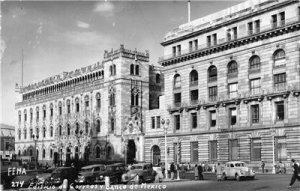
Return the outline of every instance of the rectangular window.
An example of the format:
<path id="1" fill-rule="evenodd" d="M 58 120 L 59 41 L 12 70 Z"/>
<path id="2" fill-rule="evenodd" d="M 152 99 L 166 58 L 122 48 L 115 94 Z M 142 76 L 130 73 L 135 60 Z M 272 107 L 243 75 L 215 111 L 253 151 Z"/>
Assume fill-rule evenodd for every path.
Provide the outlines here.
<path id="1" fill-rule="evenodd" d="M 209 121 L 210 119 L 210 127 L 215 127 L 216 125 L 216 112 L 214 109 L 213 111 L 209 111 L 209 116 L 210 114 L 209 119 L 210 117 Z"/>
<path id="2" fill-rule="evenodd" d="M 218 160 L 217 153 L 217 142 L 216 140 L 214 141 L 209 141 L 209 161 L 212 162 L 216 162 Z"/>
<path id="3" fill-rule="evenodd" d="M 50 117 L 53 117 L 53 108 L 50 108 Z"/>
<path id="4" fill-rule="evenodd" d="M 237 117 L 237 113 L 236 108 L 229 108 L 229 121 L 230 119 L 229 124 L 231 125 L 235 125 L 236 123 Z"/>
<path id="5" fill-rule="evenodd" d="M 172 46 L 172 51 L 173 57 L 176 57 L 176 46 L 174 46 L 173 48 Z"/>
<path id="6" fill-rule="evenodd" d="M 197 128 L 197 113 L 191 113 L 191 124 L 193 129 L 196 128 Z"/>
<path id="7" fill-rule="evenodd" d="M 62 115 L 62 108 L 63 107 L 59 106 L 59 115 Z"/>
<path id="8" fill-rule="evenodd" d="M 260 81 L 260 79 L 259 78 L 257 79 L 250 80 L 250 89 L 251 95 L 261 94 L 260 93 L 261 86 Z"/>
<path id="9" fill-rule="evenodd" d="M 251 105 L 251 120 L 252 124 L 260 123 L 259 122 L 259 105 Z"/>
<path id="10" fill-rule="evenodd" d="M 259 33 L 260 31 L 260 20 L 256 20 L 255 23 L 255 33 Z"/>
<path id="11" fill-rule="evenodd" d="M 191 162 L 198 162 L 198 142 L 191 142 Z"/>
<path id="12" fill-rule="evenodd" d="M 261 139 L 259 138 L 252 138 L 251 141 L 251 161 L 261 161 Z"/>
<path id="13" fill-rule="evenodd" d="M 180 129 L 180 115 L 174 115 L 174 119 L 175 129 L 178 130 Z"/>
<path id="14" fill-rule="evenodd" d="M 151 123 L 152 129 L 155 129 L 155 117 L 151 117 Z"/>
<path id="15" fill-rule="evenodd" d="M 236 98 L 237 96 L 238 88 L 238 84 L 236 83 L 232 83 L 234 84 L 229 84 L 228 86 L 229 98 Z"/>
<path id="16" fill-rule="evenodd" d="M 193 90 L 190 92 L 191 100 L 192 105 L 193 104 L 197 104 L 198 100 L 198 90 Z"/>
<path id="17" fill-rule="evenodd" d="M 76 103 L 76 112 L 79 112 L 79 103 Z"/>
<path id="18" fill-rule="evenodd" d="M 217 94 L 218 96 L 217 91 L 217 86 L 213 86 L 215 87 L 209 87 L 209 101 L 213 101 L 212 102 L 217 100 Z"/>
<path id="19" fill-rule="evenodd" d="M 212 35 L 213 41 L 213 45 L 216 46 L 217 44 L 217 34 L 216 33 Z"/>
<path id="20" fill-rule="evenodd" d="M 70 114 L 70 105 L 67 105 L 67 113 Z"/>
<path id="21" fill-rule="evenodd" d="M 280 26 L 284 26 L 285 24 L 285 12 L 281 12 L 280 14 L 279 12 L 280 18 Z"/>
<path id="22" fill-rule="evenodd" d="M 97 109 L 100 109 L 101 105 L 100 99 L 98 97 L 97 99 Z"/>
<path id="23" fill-rule="evenodd" d="M 284 102 L 282 101 L 278 102 L 275 103 L 276 107 L 276 120 L 279 121 L 283 121 L 284 119 L 285 112 L 284 111 Z"/>
<path id="24" fill-rule="evenodd" d="M 227 41 L 231 41 L 231 29 L 228 29 L 227 32 Z"/>
<path id="25" fill-rule="evenodd" d="M 27 114 L 25 112 L 24 116 L 24 120 L 26 123 L 27 119 Z"/>
<path id="26" fill-rule="evenodd" d="M 181 93 L 177 93 L 175 94 L 174 95 L 174 103 L 176 107 L 180 107 L 181 105 Z"/>
<path id="27" fill-rule="evenodd" d="M 37 111 L 36 114 L 36 120 L 39 121 L 39 111 Z"/>
<path id="28" fill-rule="evenodd" d="M 233 161 L 238 160 L 239 153 L 238 140 L 236 139 L 233 139 L 229 140 L 229 161 Z"/>
<path id="29" fill-rule="evenodd" d="M 196 40 L 198 39 L 194 40 L 194 50 L 198 50 L 198 40 Z"/>
<path id="30" fill-rule="evenodd" d="M 46 110 L 44 108 L 43 113 L 43 119 L 47 118 L 46 117 Z"/>
<path id="31" fill-rule="evenodd" d="M 180 56 L 181 54 L 181 45 L 177 45 L 177 55 Z"/>
<path id="32" fill-rule="evenodd" d="M 89 106 L 89 101 L 85 101 L 85 107 L 88 108 Z"/>
<path id="33" fill-rule="evenodd" d="M 189 52 L 192 52 L 193 50 L 193 41 L 189 41 Z"/>
<path id="34" fill-rule="evenodd" d="M 248 35 L 252 35 L 253 33 L 253 24 L 254 23 L 250 22 L 248 24 Z"/>
<path id="35" fill-rule="evenodd" d="M 210 47 L 211 45 L 211 36 L 207 36 L 207 47 Z"/>
<path id="36" fill-rule="evenodd" d="M 272 15 L 272 28 L 276 28 L 277 26 L 277 15 L 275 14 L 276 15 Z"/>
<path id="37" fill-rule="evenodd" d="M 157 128 L 160 128 L 160 123 L 161 119 L 160 121 L 160 116 L 157 116 L 156 118 L 156 122 Z"/>
<path id="38" fill-rule="evenodd" d="M 31 111 L 30 113 L 30 122 L 32 122 L 33 117 L 33 113 Z"/>
<path id="39" fill-rule="evenodd" d="M 233 30 L 233 39 L 236 40 L 237 38 L 237 27 L 235 27 L 231 30 Z"/>
<path id="40" fill-rule="evenodd" d="M 19 114 L 19 122 L 21 122 L 21 114 Z"/>
<path id="41" fill-rule="evenodd" d="M 286 73 L 280 73 L 282 74 L 278 74 L 274 75 L 274 89 L 277 91 L 285 90 L 286 86 Z"/>
<path id="42" fill-rule="evenodd" d="M 275 149 L 276 147 L 275 152 L 276 150 L 275 156 L 276 161 L 282 162 L 280 161 L 286 161 L 287 159 L 287 149 L 286 138 L 284 137 L 275 137 Z"/>

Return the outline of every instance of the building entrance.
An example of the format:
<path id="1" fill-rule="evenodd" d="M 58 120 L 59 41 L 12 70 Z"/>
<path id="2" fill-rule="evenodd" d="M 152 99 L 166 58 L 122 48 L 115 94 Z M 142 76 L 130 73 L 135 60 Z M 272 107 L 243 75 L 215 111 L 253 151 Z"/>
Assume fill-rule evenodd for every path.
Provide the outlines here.
<path id="1" fill-rule="evenodd" d="M 160 163 L 161 157 L 160 152 L 160 148 L 156 145 L 152 147 L 152 155 L 153 157 L 152 161 L 154 165 L 158 165 Z"/>
<path id="2" fill-rule="evenodd" d="M 128 140 L 127 153 L 127 164 L 132 164 L 134 162 L 136 155 L 136 147 L 135 143 L 133 139 L 129 139 L 131 140 Z"/>

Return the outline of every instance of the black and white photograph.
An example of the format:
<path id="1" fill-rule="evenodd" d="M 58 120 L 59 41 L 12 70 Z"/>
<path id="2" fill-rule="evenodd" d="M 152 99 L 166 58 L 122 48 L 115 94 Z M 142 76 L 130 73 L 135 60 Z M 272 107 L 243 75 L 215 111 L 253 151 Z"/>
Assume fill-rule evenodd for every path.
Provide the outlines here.
<path id="1" fill-rule="evenodd" d="M 126 0 L 77 0 L 49 0 L 1 0 L 0 5 L 0 52 L 1 56 L 0 83 L 0 148 L 1 174 L 0 191 L 91 191 L 95 190 L 112 191 L 155 191 L 159 190 L 174 191 L 300 191 L 300 0 Z"/>

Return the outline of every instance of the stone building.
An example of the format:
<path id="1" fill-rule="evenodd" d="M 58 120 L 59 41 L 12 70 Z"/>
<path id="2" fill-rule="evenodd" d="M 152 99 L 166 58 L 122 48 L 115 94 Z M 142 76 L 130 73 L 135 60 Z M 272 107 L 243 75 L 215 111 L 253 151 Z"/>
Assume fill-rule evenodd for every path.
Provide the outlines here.
<path id="1" fill-rule="evenodd" d="M 18 116 L 18 122 L 16 126 L 16 141 L 15 146 L 17 154 L 33 156 L 37 153 L 39 163 L 58 164 L 66 163 L 72 160 L 99 161 L 122 161 L 131 162 L 135 160 L 140 161 L 144 160 L 143 152 L 144 136 L 144 119 L 146 110 L 157 107 L 157 101 L 151 99 L 159 99 L 163 80 L 153 81 L 153 76 L 161 79 L 160 68 L 149 64 L 149 51 L 143 52 L 127 50 L 122 44 L 119 49 L 104 52 L 103 61 L 92 65 L 50 77 L 40 82 L 23 87 L 18 88 L 20 98 L 16 105 Z M 156 89 L 150 92 L 152 96 L 149 101 L 149 87 Z"/>
<path id="2" fill-rule="evenodd" d="M 1 141 L 0 149 L 0 153 L 1 159 L 12 159 L 12 158 L 15 153 L 14 145 L 15 135 L 15 127 L 13 126 L 0 123 L 0 143 Z"/>
<path id="3" fill-rule="evenodd" d="M 164 129 L 158 120 L 169 119 L 170 123 L 167 130 L 167 157 L 169 162 L 186 162 L 197 163 L 207 161 L 211 163 L 235 160 L 241 160 L 257 167 L 261 161 L 266 161 L 266 168 L 272 168 L 273 163 L 281 162 L 287 163 L 291 157 L 300 160 L 300 83 L 300 4 L 299 0 L 250 0 L 211 15 L 186 23 L 167 33 L 162 44 L 164 48 L 164 56 L 160 58 L 160 64 L 164 67 L 163 72 L 165 77 L 164 102 L 160 109 L 147 111 L 146 118 L 145 153 L 145 160 L 156 162 L 165 160 L 164 137 Z"/>

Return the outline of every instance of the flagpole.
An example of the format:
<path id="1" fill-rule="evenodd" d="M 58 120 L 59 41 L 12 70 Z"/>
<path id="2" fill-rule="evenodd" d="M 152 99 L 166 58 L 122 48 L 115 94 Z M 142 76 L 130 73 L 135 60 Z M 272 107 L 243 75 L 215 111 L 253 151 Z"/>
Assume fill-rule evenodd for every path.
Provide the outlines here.
<path id="1" fill-rule="evenodd" d="M 21 78 L 22 78 L 21 81 L 21 85 L 23 88 L 23 48 L 22 50 L 22 66 L 21 71 L 22 69 L 21 73 L 22 71 Z"/>

